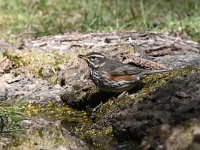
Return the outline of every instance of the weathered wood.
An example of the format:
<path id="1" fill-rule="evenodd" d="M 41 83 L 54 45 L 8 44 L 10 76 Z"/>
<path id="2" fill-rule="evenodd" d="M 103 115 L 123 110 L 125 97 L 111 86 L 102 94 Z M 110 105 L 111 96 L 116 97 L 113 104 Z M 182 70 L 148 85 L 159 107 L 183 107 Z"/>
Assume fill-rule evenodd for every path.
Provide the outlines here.
<path id="1" fill-rule="evenodd" d="M 9 48 L 20 55 L 15 55 L 14 60 L 28 56 L 23 54 L 29 52 L 37 52 L 36 57 L 46 52 L 55 56 L 57 57 L 59 53 L 69 56 L 69 60 L 54 70 L 53 66 L 40 66 L 36 64 L 37 70 L 42 70 L 44 78 L 36 75 L 28 70 L 26 65 L 18 65 L 18 69 L 14 68 L 12 60 L 7 57 L 0 61 L 0 101 L 22 99 L 29 101 L 46 102 L 49 100 L 58 101 L 63 100 L 70 106 L 77 109 L 90 109 L 86 111 L 95 123 L 91 125 L 97 128 L 105 127 L 112 125 L 115 137 L 119 140 L 123 141 L 132 140 L 136 143 L 143 143 L 152 148 L 156 147 L 158 143 L 163 146 L 168 139 L 173 135 L 173 125 L 179 126 L 182 122 L 199 118 L 199 93 L 200 89 L 199 82 L 199 72 L 195 67 L 180 69 L 178 68 L 190 65 L 200 67 L 200 47 L 199 43 L 189 40 L 158 33 L 147 33 L 127 32 L 125 33 L 90 33 L 86 34 L 74 33 L 69 33 L 62 35 L 42 37 L 34 40 L 26 40 L 17 48 Z M 87 64 L 78 58 L 77 55 L 90 52 L 93 51 L 105 53 L 109 58 L 121 61 L 125 63 L 134 63 L 142 67 L 154 69 L 167 68 L 177 68 L 179 69 L 163 75 L 151 76 L 147 77 L 144 83 L 146 84 L 145 88 L 137 93 L 127 96 L 107 101 L 112 97 L 107 93 L 100 92 L 96 86 L 89 80 Z M 163 132 L 158 133 L 155 129 L 159 128 L 162 124 L 169 124 L 166 128 L 170 130 L 165 139 L 162 139 Z M 50 84 L 46 81 L 50 75 L 48 74 L 53 67 L 53 73 L 57 78 L 57 82 Z M 50 50 L 56 53 L 49 53 Z M 103 104 L 96 107 L 99 103 Z"/>
<path id="2" fill-rule="evenodd" d="M 198 43 L 190 40 L 184 39 L 179 38 L 181 37 L 173 37 L 166 34 L 154 33 L 146 33 L 130 32 L 127 32 L 123 33 L 90 33 L 86 34 L 76 33 L 68 33 L 63 35 L 51 36 L 42 37 L 34 40 L 26 40 L 24 41 L 22 46 L 31 47 L 35 48 L 38 47 L 44 49 L 69 50 L 75 47 L 87 48 L 91 48 L 92 49 L 97 47 L 114 46 L 121 44 L 122 45 L 131 45 L 135 47 L 136 49 L 139 48 L 140 52 L 142 51 L 146 51 L 146 53 L 150 53 L 154 51 L 163 50 L 169 48 L 173 51 L 184 50 L 189 50 L 199 52 L 200 46 Z"/>
<path id="3" fill-rule="evenodd" d="M 29 51 L 37 51 L 38 55 L 43 52 L 51 50 L 56 51 L 56 53 L 60 53 L 68 55 L 70 59 L 67 64 L 63 64 L 64 67 L 58 71 L 53 73 L 58 75 L 57 83 L 58 82 L 64 87 L 59 87 L 59 89 L 56 93 L 60 91 L 64 91 L 68 93 L 68 99 L 72 100 L 76 99 L 81 100 L 86 100 L 90 99 L 92 95 L 98 91 L 94 85 L 89 79 L 88 75 L 88 71 L 86 63 L 81 60 L 77 57 L 78 54 L 87 53 L 93 51 L 102 52 L 106 54 L 109 58 L 114 59 L 121 61 L 125 63 L 134 63 L 144 68 L 156 69 L 167 68 L 178 68 L 183 66 L 192 65 L 200 66 L 200 56 L 199 52 L 200 48 L 200 45 L 196 42 L 178 37 L 173 37 L 165 34 L 155 33 L 148 33 L 128 32 L 123 33 L 89 33 L 85 34 L 81 33 L 69 33 L 62 35 L 50 36 L 42 37 L 37 39 L 31 40 L 24 40 L 17 50 L 14 45 L 11 49 L 14 51 L 18 51 L 23 54 Z M 7 70 L 12 67 L 7 59 L 6 61 L 1 61 L 1 67 L 0 71 L 2 75 L 6 69 Z M 43 99 L 50 94 L 47 94 L 41 98 Z M 27 78 L 27 72 L 24 77 Z M 44 90 L 40 92 L 45 93 Z M 18 84 L 19 82 L 12 84 Z M 23 55 L 20 57 L 24 57 Z M 11 89 L 8 90 L 12 91 Z"/>

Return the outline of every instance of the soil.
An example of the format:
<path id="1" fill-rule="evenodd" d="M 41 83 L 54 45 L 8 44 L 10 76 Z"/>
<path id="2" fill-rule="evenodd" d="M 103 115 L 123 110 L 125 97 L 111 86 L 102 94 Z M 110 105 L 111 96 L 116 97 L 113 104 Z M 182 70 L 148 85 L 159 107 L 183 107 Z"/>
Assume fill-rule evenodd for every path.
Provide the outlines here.
<path id="1" fill-rule="evenodd" d="M 116 115 L 111 119 L 111 123 L 113 126 L 115 136 L 119 141 L 123 141 L 132 140 L 136 142 L 142 143 L 144 140 L 153 135 L 156 136 L 150 148 L 151 149 L 156 149 L 162 146 L 164 150 L 166 146 L 165 140 L 170 135 L 166 135 L 165 139 L 162 138 L 163 134 L 167 134 L 166 131 L 158 132 L 159 128 L 163 125 L 168 126 L 168 128 L 173 128 L 179 126 L 185 126 L 189 123 L 191 124 L 194 122 L 199 120 L 200 110 L 200 72 L 185 77 L 177 78 L 170 79 L 164 86 L 157 89 L 153 92 L 147 96 L 141 101 L 134 105 L 129 103 L 124 105 L 120 108 L 111 113 Z"/>

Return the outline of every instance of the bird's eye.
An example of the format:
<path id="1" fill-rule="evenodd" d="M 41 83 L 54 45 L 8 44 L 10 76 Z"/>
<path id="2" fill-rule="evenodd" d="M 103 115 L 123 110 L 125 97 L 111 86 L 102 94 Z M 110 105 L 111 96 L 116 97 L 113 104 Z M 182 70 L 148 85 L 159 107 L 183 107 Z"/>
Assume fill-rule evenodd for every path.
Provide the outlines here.
<path id="1" fill-rule="evenodd" d="M 90 59 L 93 60 L 97 57 L 94 56 L 91 56 Z"/>

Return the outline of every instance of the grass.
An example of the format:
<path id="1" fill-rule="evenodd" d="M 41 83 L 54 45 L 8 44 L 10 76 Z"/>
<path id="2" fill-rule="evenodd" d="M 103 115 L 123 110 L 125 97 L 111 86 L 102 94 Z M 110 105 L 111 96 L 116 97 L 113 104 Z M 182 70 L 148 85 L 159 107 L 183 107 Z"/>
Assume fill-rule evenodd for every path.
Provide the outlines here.
<path id="1" fill-rule="evenodd" d="M 78 2 L 73 0 L 34 0 L 30 1 L 20 0 L 16 0 L 8 1 L 0 0 L 0 30 L 1 38 L 6 40 L 12 42 L 18 37 L 29 38 L 34 38 L 39 36 L 50 35 L 74 31 L 85 32 L 101 32 L 124 31 L 136 30 L 137 31 L 149 31 L 170 32 L 175 31 L 183 35 L 189 36 L 195 40 L 200 41 L 200 0 L 185 0 L 184 2 L 181 0 L 119 0 L 83 0 Z"/>
<path id="2" fill-rule="evenodd" d="M 2 103 L 1 101 L 0 106 L 0 137 L 5 136 L 11 136 L 16 135 L 20 133 L 23 131 L 19 125 L 19 124 L 25 117 L 22 112 L 24 108 L 20 105 L 11 105 L 7 103 Z"/>

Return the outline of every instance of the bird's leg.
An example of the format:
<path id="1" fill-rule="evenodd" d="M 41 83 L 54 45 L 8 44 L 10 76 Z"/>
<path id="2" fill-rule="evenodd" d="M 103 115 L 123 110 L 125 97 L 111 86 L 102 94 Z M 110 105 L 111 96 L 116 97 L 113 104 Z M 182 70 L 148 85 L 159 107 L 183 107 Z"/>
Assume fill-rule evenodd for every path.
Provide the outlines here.
<path id="1" fill-rule="evenodd" d="M 101 100 L 101 103 L 94 108 L 93 111 L 94 112 L 96 112 L 103 104 Z"/>
<path id="2" fill-rule="evenodd" d="M 119 94 L 117 98 L 121 98 L 127 96 L 128 96 L 128 92 L 126 91 L 122 92 L 120 95 Z"/>

